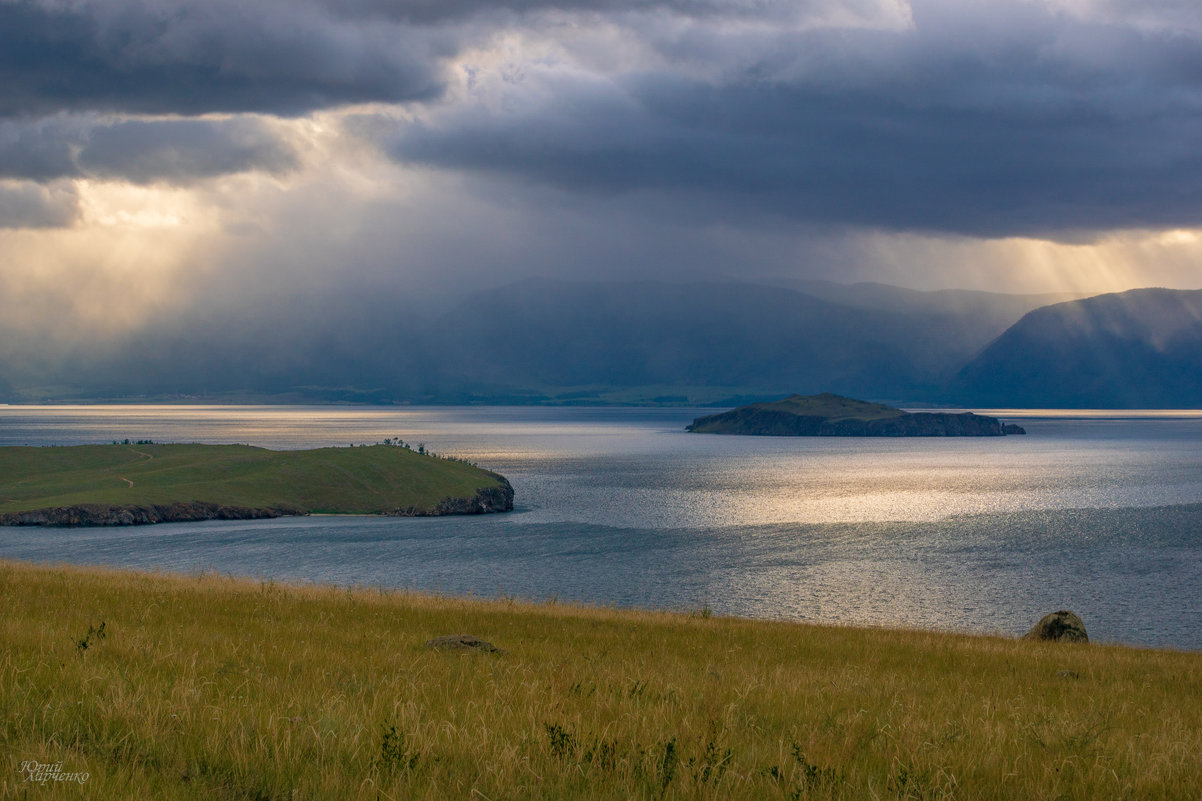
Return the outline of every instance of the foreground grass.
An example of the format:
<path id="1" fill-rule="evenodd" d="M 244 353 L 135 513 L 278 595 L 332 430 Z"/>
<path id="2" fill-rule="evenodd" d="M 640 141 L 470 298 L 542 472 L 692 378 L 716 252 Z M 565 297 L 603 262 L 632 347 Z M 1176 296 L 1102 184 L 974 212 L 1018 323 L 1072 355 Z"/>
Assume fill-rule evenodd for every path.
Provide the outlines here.
<path id="1" fill-rule="evenodd" d="M 112 445 L 61 447 L 0 447 L 0 513 L 89 504 L 122 506 L 201 502 L 256 508 L 291 507 L 313 512 L 356 514 L 379 514 L 411 506 L 427 510 L 446 497 L 471 498 L 478 488 L 499 485 L 499 477 L 465 463 L 423 455 L 403 447 L 381 445 L 296 451 L 274 451 L 243 445 L 154 444 Z"/>
<path id="2" fill-rule="evenodd" d="M 410 594 L 264 584 L 212 576 L 176 577 L 0 563 L 0 796 L 17 798 L 424 799 L 860 799 L 865 798 L 1196 799 L 1202 783 L 1202 655 L 1106 646 L 1067 646 L 944 634 L 823 627 L 660 613 L 445 599 Z M 496 655 L 429 652 L 421 644 L 433 635 L 475 633 L 506 650 Z M 90 773 L 87 784 L 21 782 L 19 767 L 24 760 L 63 764 L 62 771 Z"/>

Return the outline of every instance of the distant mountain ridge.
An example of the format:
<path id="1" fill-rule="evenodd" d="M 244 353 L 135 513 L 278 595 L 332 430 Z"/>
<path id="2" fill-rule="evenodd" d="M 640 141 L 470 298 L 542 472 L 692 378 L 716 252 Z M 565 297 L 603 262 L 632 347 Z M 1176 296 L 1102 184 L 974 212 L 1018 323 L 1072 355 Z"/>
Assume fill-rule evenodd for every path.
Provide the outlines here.
<path id="1" fill-rule="evenodd" d="M 1031 310 L 1044 306 L 1086 297 L 1089 293 L 1039 293 L 1017 294 L 958 289 L 918 290 L 877 282 L 840 283 L 828 280 L 775 278 L 764 280 L 765 284 L 782 286 L 817 298 L 857 308 L 940 315 L 970 316 L 1001 332 Z"/>
<path id="2" fill-rule="evenodd" d="M 1144 290 L 1040 305 L 1050 297 L 955 290 L 924 292 L 885 285 L 793 280 L 793 287 L 746 282 L 571 281 L 533 279 L 499 287 L 469 291 L 448 311 L 425 309 L 417 299 L 404 306 L 381 294 L 360 306 L 321 308 L 311 314 L 244 314 L 227 309 L 220 318 L 165 319 L 118 346 L 104 343 L 55 361 L 31 359 L 0 365 L 0 401 L 116 399 L 253 402 L 673 404 L 735 406 L 794 393 L 831 392 L 903 405 L 1157 407 L 1200 407 L 1198 311 L 1202 291 Z"/>
<path id="3" fill-rule="evenodd" d="M 553 393 L 555 387 L 725 386 L 764 396 L 777 396 L 796 390 L 912 400 L 936 398 L 959 368 L 1039 301 L 1027 297 L 979 293 L 965 311 L 958 295 L 946 302 L 931 298 L 916 312 L 913 297 L 927 294 L 892 287 L 910 303 L 895 311 L 885 301 L 890 288 L 877 284 L 874 298 L 859 304 L 842 303 L 782 287 L 747 283 L 573 282 L 538 279 L 474 294 L 434 324 L 440 339 L 423 350 L 438 354 L 442 368 L 429 373 L 446 388 L 465 385 L 461 376 L 470 375 L 472 384 L 512 392 L 536 386 Z M 480 347 L 483 342 L 507 343 L 506 350 Z M 992 301 L 997 308 L 989 314 L 981 313 Z"/>
<path id="4" fill-rule="evenodd" d="M 952 392 L 971 404 L 1027 407 L 1102 408 L 1202 408 L 1202 291 L 1153 288 L 1104 295 L 1047 306 L 1028 313 L 959 372 Z"/>

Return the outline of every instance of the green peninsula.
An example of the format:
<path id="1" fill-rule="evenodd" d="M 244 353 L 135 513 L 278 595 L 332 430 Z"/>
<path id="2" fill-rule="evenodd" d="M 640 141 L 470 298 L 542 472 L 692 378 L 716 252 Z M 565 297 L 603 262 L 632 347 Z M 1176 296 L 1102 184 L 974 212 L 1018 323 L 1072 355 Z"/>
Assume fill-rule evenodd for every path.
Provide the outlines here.
<path id="1" fill-rule="evenodd" d="M 886 405 L 856 400 L 829 393 L 809 396 L 793 395 L 777 401 L 752 404 L 721 413 L 697 418 L 687 428 L 689 432 L 773 436 L 926 437 L 972 436 L 1001 436 L 1026 433 L 1020 426 L 1001 423 L 997 418 L 970 413 L 911 413 Z"/>
<path id="2" fill-rule="evenodd" d="M 405 447 L 390 445 L 275 451 L 244 445 L 158 444 L 114 444 L 61 447 L 0 447 L 0 525 L 126 525 L 206 519 L 245 519 L 316 513 L 415 516 L 495 512 L 513 509 L 513 490 L 505 478 L 467 463 L 416 452 Z"/>

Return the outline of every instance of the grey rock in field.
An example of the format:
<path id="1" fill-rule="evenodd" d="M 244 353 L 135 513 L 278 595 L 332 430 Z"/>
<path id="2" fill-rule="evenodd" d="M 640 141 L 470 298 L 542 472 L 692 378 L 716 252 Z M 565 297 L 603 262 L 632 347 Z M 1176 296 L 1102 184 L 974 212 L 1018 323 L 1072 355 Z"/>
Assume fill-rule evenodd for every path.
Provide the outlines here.
<path id="1" fill-rule="evenodd" d="M 456 634 L 433 638 L 425 643 L 426 648 L 437 650 L 455 650 L 494 653 L 501 651 L 496 646 L 489 642 L 480 639 L 472 635 L 460 634 Z"/>
<path id="2" fill-rule="evenodd" d="M 1044 640 L 1068 642 L 1088 642 L 1088 636 L 1081 618 L 1073 612 L 1065 610 L 1061 610 L 1044 616 L 1022 639 L 1035 640 Z"/>

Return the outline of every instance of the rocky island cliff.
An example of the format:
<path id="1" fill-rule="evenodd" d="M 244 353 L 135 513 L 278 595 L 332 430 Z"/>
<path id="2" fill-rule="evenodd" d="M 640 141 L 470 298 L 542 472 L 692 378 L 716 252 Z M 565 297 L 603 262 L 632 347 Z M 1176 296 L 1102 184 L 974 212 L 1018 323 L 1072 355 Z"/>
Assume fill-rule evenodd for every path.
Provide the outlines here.
<path id="1" fill-rule="evenodd" d="M 777 401 L 752 404 L 721 413 L 697 418 L 685 430 L 696 433 L 732 434 L 770 436 L 916 437 L 1001 436 L 1026 433 L 1020 426 L 1003 423 L 996 418 L 972 413 L 908 412 L 882 404 L 866 402 L 827 393 L 813 396 L 794 395 Z"/>

